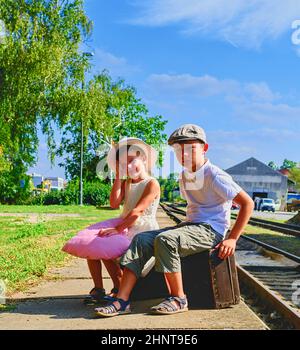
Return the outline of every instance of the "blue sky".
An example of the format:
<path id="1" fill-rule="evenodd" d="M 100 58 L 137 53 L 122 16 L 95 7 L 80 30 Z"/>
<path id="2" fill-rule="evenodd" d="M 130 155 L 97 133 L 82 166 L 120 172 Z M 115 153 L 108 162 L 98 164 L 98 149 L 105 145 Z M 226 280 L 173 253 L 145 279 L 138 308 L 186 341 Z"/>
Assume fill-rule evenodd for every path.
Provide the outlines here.
<path id="1" fill-rule="evenodd" d="M 291 37 L 300 38 L 296 31 L 298 22 L 292 23 L 300 18 L 300 2 L 296 0 L 150 0 L 137 1 L 129 0 L 86 0 L 86 11 L 94 23 L 94 31 L 87 48 L 95 53 L 93 61 L 93 72 L 97 73 L 106 67 L 114 78 L 123 77 L 128 84 L 136 87 L 139 95 L 148 107 L 151 115 L 160 114 L 169 121 L 165 130 L 169 135 L 174 129 L 185 123 L 196 123 L 206 130 L 210 148 L 207 156 L 214 163 L 225 169 L 252 156 L 266 163 L 273 159 L 279 166 L 285 158 L 300 161 L 300 142 L 299 138 L 300 122 L 300 44 Z M 28 170 L 48 175 L 58 175 L 64 177 L 64 170 L 56 166 L 51 169 L 47 159 L 45 141 L 41 135 L 38 165 Z"/>

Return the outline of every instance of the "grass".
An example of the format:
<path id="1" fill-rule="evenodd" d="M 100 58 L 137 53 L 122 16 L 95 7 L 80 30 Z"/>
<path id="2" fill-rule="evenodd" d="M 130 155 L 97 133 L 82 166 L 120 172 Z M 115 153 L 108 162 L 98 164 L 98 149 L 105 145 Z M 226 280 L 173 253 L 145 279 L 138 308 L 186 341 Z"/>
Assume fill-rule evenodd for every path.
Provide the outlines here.
<path id="1" fill-rule="evenodd" d="M 63 244 L 75 234 L 85 227 L 96 222 L 105 220 L 119 215 L 119 210 L 113 211 L 107 208 L 97 208 L 90 206 L 79 207 L 75 206 L 51 206 L 47 207 L 33 206 L 24 207 L 23 213 L 39 213 L 38 221 L 33 223 L 28 221 L 28 215 L 16 216 L 0 216 L 0 280 L 4 280 L 6 284 L 8 296 L 17 291 L 22 291 L 45 276 L 51 267 L 61 266 L 69 260 L 70 256 L 61 251 Z M 0 206 L 0 212 L 13 213 L 22 213 L 21 206 Z M 51 213 L 66 214 L 78 214 L 78 216 L 71 216 L 52 217 L 50 218 L 42 214 L 53 214 Z"/>
<path id="2" fill-rule="evenodd" d="M 0 205 L 0 213 L 20 213 L 24 214 L 33 213 L 43 213 L 48 214 L 46 213 L 65 214 L 63 213 L 77 214 L 90 216 L 94 214 L 99 215 L 102 211 L 111 210 L 109 206 L 105 207 L 97 208 L 95 206 L 83 205 L 85 206 L 71 205 L 51 205 L 47 206 L 31 205 Z"/>
<path id="3" fill-rule="evenodd" d="M 276 219 L 272 218 L 265 218 L 253 216 L 254 218 L 263 219 L 271 222 L 278 223 L 286 223 L 287 220 Z"/>
<path id="4" fill-rule="evenodd" d="M 245 235 L 254 238 L 263 242 L 269 244 L 298 256 L 300 256 L 300 238 L 298 237 L 292 236 L 262 228 L 255 226 L 247 225 L 245 231 Z"/>

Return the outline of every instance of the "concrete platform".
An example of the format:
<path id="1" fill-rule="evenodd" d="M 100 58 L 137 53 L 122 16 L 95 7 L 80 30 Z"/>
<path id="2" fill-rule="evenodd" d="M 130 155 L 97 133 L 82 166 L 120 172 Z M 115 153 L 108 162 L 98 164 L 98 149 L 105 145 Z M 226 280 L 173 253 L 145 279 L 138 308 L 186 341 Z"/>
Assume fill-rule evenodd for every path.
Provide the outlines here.
<path id="1" fill-rule="evenodd" d="M 18 293 L 11 298 L 17 303 L 16 309 L 10 312 L 0 313 L 0 330 L 14 330 L 18 329 L 39 330 L 57 330 L 61 329 L 68 330 L 101 329 L 242 329 L 261 330 L 266 328 L 262 321 L 242 302 L 231 308 L 220 310 L 191 310 L 187 313 L 168 316 L 155 316 L 147 314 L 150 307 L 157 304 L 160 300 L 150 300 L 132 303 L 133 314 L 106 319 L 94 319 L 93 308 L 83 305 L 82 300 L 93 286 L 84 260 L 74 258 L 69 265 L 59 269 L 52 270 L 51 274 L 58 277 L 58 281 L 43 282 L 38 286 L 29 290 L 25 293 Z M 161 227 L 174 225 L 162 210 L 159 210 L 157 216 Z M 113 287 L 105 270 L 105 288 L 109 290 Z"/>

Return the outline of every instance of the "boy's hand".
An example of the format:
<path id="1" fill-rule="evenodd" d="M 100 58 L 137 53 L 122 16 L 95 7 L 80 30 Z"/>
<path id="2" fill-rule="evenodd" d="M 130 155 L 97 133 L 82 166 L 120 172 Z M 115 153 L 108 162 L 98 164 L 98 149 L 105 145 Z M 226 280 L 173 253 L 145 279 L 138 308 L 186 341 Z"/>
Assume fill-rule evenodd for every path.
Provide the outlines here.
<path id="1" fill-rule="evenodd" d="M 116 234 L 118 234 L 118 231 L 114 228 L 102 228 L 104 229 L 100 229 L 98 233 L 98 236 L 106 236 Z"/>
<path id="2" fill-rule="evenodd" d="M 225 239 L 216 246 L 215 249 L 219 249 L 219 252 L 218 257 L 221 259 L 225 259 L 228 257 L 233 255 L 235 251 L 236 247 L 236 240 L 234 239 Z"/>

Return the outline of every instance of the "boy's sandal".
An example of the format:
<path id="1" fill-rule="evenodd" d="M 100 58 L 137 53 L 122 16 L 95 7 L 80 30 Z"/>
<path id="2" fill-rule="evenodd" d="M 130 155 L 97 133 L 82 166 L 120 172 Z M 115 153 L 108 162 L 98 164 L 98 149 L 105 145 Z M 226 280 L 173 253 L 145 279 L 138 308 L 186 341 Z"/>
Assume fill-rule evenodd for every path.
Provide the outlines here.
<path id="1" fill-rule="evenodd" d="M 93 305 L 104 301 L 103 298 L 104 298 L 106 294 L 105 289 L 101 288 L 95 288 L 95 287 L 90 291 L 90 295 L 87 296 L 84 300 L 84 304 L 87 305 Z"/>
<path id="2" fill-rule="evenodd" d="M 96 308 L 95 311 L 96 316 L 105 317 L 111 317 L 119 315 L 131 313 L 130 304 L 130 300 L 126 301 L 122 299 L 118 298 L 112 298 L 112 299 L 111 303 L 106 306 Z M 113 304 L 113 301 L 118 301 L 120 305 L 120 308 L 119 308 Z"/>
<path id="3" fill-rule="evenodd" d="M 188 304 L 186 296 L 182 298 L 174 296 L 170 296 L 158 305 L 151 308 L 151 313 L 154 314 L 167 315 L 179 313 L 188 311 Z M 177 301 L 176 305 L 173 305 L 175 304 L 171 302 Z"/>

